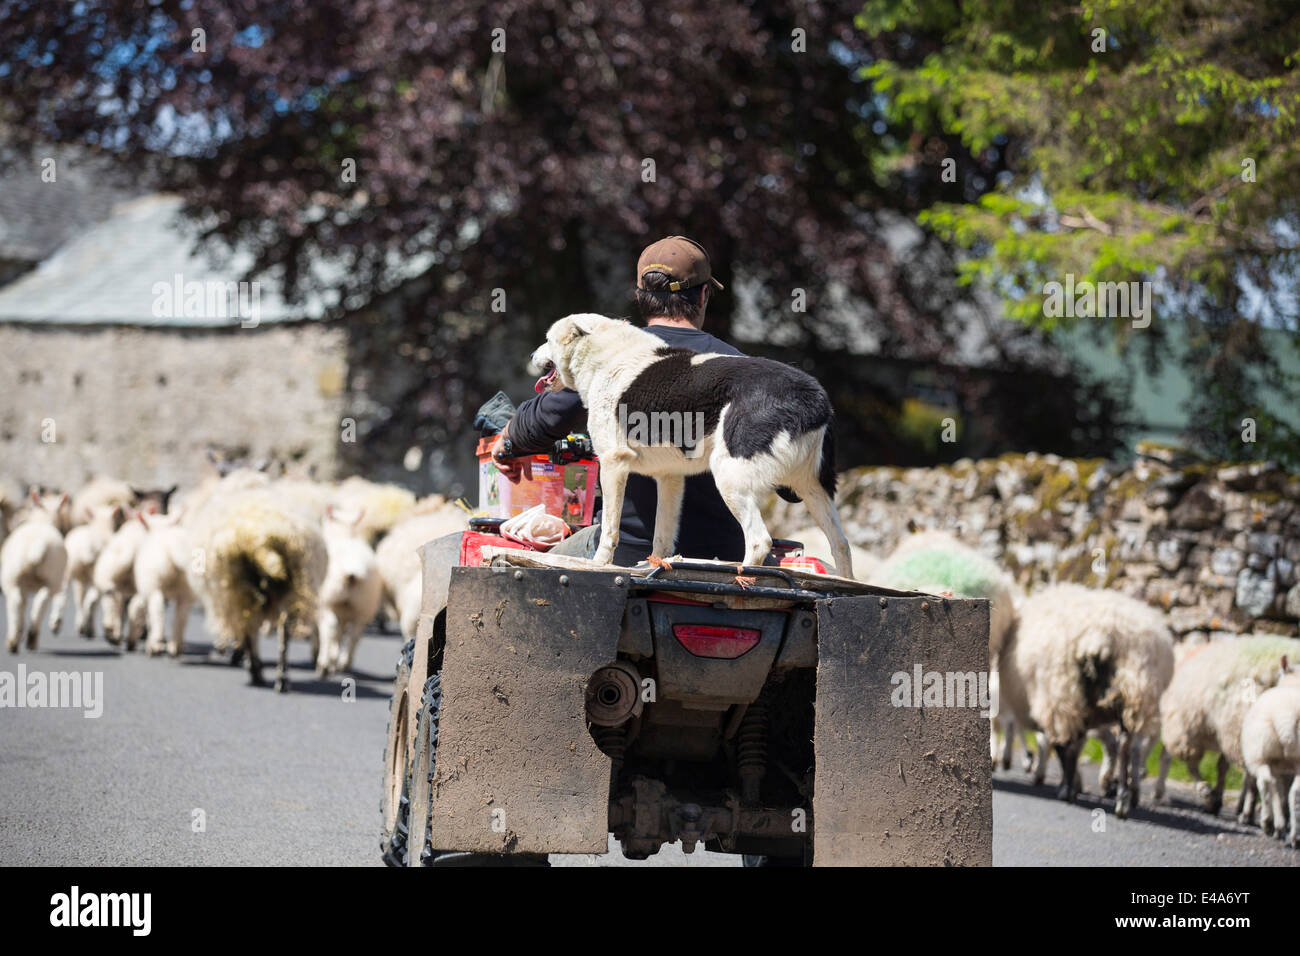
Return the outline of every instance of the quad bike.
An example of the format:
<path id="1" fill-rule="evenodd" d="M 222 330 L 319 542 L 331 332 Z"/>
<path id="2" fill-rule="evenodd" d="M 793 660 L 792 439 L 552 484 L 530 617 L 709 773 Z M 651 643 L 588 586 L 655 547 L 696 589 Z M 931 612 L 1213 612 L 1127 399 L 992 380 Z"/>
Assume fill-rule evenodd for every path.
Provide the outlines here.
<path id="1" fill-rule="evenodd" d="M 744 855 L 748 865 L 990 865 L 992 820 L 987 701 L 926 698 L 921 707 L 922 683 L 972 686 L 987 669 L 988 602 L 893 591 L 807 570 L 688 560 L 628 569 L 509 547 L 482 529 L 432 541 L 423 548 L 423 602 L 417 637 L 402 650 L 392 695 L 385 765 L 383 856 L 391 865 L 539 864 L 551 853 L 606 853 L 611 833 L 629 858 L 646 859 L 666 843 Z M 915 697 L 900 697 L 902 685 L 915 682 Z"/>

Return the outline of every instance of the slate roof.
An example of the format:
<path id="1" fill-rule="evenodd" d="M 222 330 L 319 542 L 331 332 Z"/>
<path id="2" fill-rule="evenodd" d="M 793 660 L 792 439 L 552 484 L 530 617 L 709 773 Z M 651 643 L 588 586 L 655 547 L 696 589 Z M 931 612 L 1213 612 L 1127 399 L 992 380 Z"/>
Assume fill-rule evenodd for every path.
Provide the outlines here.
<path id="1" fill-rule="evenodd" d="M 214 287 L 238 280 L 252 264 L 251 253 L 238 250 L 217 260 L 205 252 L 196 251 L 196 236 L 192 226 L 179 215 L 182 198 L 168 194 L 154 194 L 125 201 L 114 207 L 108 218 L 73 237 L 36 268 L 0 289 L 0 322 L 209 327 L 237 325 L 248 316 L 235 309 L 198 309 L 191 316 L 173 306 L 174 297 L 165 290 L 198 282 Z M 258 323 L 322 318 L 333 303 L 329 296 L 310 296 L 294 306 L 280 298 L 278 283 L 266 281 L 257 283 Z"/>

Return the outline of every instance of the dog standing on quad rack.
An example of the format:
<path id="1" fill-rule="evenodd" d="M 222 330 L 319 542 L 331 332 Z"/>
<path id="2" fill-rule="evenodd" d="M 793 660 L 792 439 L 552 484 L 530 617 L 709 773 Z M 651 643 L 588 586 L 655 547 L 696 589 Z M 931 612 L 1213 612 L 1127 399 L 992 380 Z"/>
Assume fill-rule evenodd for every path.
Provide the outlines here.
<path id="1" fill-rule="evenodd" d="M 745 538 L 745 564 L 762 564 L 772 543 L 760 513 L 760 499 L 773 488 L 788 498 L 802 499 L 830 543 L 838 575 L 852 577 L 850 550 L 834 507 L 835 476 L 830 426 L 833 413 L 826 392 L 810 375 L 772 360 L 693 352 L 665 346 L 660 339 L 625 322 L 591 313 L 560 318 L 549 330 L 546 343 L 533 353 L 532 362 L 549 392 L 571 387 L 588 409 L 588 428 L 600 465 L 604 507 L 597 563 L 609 563 L 617 544 L 624 486 L 630 473 L 654 477 L 659 491 L 652 551 L 660 557 L 673 554 L 685 477 L 710 470 L 723 500 L 742 527 Z"/>

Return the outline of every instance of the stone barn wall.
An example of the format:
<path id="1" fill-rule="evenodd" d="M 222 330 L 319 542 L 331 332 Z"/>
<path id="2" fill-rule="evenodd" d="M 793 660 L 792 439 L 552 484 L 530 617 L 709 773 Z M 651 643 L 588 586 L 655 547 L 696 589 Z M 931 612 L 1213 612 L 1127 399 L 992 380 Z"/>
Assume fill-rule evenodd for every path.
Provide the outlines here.
<path id="1" fill-rule="evenodd" d="M 256 329 L 181 329 L 172 327 L 0 325 L 0 477 L 25 485 L 38 483 L 74 489 L 95 473 L 107 473 L 140 485 L 193 484 L 205 471 L 204 449 L 209 443 L 231 451 L 316 466 L 318 477 L 331 477 L 337 472 L 347 376 L 345 329 L 313 323 L 264 325 Z M 49 439 L 47 420 L 52 422 L 54 442 Z"/>
<path id="2" fill-rule="evenodd" d="M 1286 474 L 1274 464 L 1216 465 L 1186 460 L 1168 449 L 1140 446 L 1140 457 L 1129 469 L 1097 460 L 1062 459 L 1055 456 L 1013 455 L 928 469 L 860 468 L 843 475 L 837 499 L 850 541 L 885 557 L 910 527 L 947 529 L 1001 561 L 1026 591 L 1048 582 L 1069 581 L 1123 591 L 1164 609 L 1178 638 L 1199 641 L 1229 633 L 1260 632 L 1297 636 L 1300 617 L 1300 476 Z M 773 533 L 787 532 L 811 524 L 804 506 L 777 502 L 773 509 Z"/>

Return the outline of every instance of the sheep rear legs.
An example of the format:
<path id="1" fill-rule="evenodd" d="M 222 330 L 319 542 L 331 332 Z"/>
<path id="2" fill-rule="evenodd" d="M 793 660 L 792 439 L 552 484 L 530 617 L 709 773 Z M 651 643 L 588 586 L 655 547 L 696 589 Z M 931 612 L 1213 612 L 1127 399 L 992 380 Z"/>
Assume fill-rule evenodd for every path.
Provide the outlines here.
<path id="1" fill-rule="evenodd" d="M 51 595 L 50 589 L 46 587 L 40 589 L 33 600 L 30 619 L 27 630 L 26 641 L 27 650 L 37 650 L 39 637 Z"/>
<path id="2" fill-rule="evenodd" d="M 1226 756 L 1219 754 L 1217 764 L 1217 778 L 1213 789 L 1207 797 L 1205 805 L 1206 811 L 1212 815 L 1217 816 L 1222 808 L 1224 792 L 1229 768 L 1229 762 Z"/>
<path id="3" fill-rule="evenodd" d="M 289 690 L 288 661 L 288 651 L 290 636 L 290 623 L 287 618 L 281 621 L 278 632 L 278 645 L 277 674 L 274 687 L 277 692 L 284 693 Z"/>
<path id="4" fill-rule="evenodd" d="M 1260 811 L 1260 827 L 1266 835 L 1286 840 L 1284 831 L 1286 810 L 1286 788 L 1289 784 L 1294 790 L 1294 783 L 1275 773 L 1269 765 L 1265 764 L 1260 769 L 1257 779 L 1259 789 Z M 1296 827 L 1293 814 L 1291 827 L 1293 834 Z"/>
<path id="5" fill-rule="evenodd" d="M 147 599 L 148 634 L 146 644 L 146 654 L 151 657 L 163 653 L 165 646 L 165 622 L 166 600 L 165 595 L 160 591 L 153 591 Z"/>
<path id="6" fill-rule="evenodd" d="M 318 651 L 316 657 L 316 675 L 318 679 L 323 679 L 338 668 L 341 651 L 341 623 L 335 611 L 328 608 L 321 612 L 318 627 Z"/>
<path id="7" fill-rule="evenodd" d="M 172 635 L 167 648 L 169 656 L 177 659 L 183 650 L 184 642 L 184 637 L 188 622 L 189 613 L 193 603 L 192 599 L 179 599 L 174 603 Z"/>
<path id="8" fill-rule="evenodd" d="M 1300 772 L 1293 777 L 1289 793 L 1290 827 L 1286 842 L 1292 849 L 1300 849 Z"/>
<path id="9" fill-rule="evenodd" d="M 7 617 L 7 650 L 12 654 L 16 654 L 19 649 L 19 643 L 26 617 L 27 594 L 19 589 L 14 588 L 4 593 Z"/>
<path id="10" fill-rule="evenodd" d="M 1054 744 L 1057 755 L 1062 767 L 1062 781 L 1058 788 L 1057 797 L 1073 804 L 1080 789 L 1077 768 L 1078 760 L 1083 744 L 1083 738 L 1077 738 L 1061 744 Z"/>
<path id="11" fill-rule="evenodd" d="M 1131 732 L 1121 729 L 1118 742 L 1118 752 L 1115 759 L 1115 774 L 1117 778 L 1115 812 L 1118 819 L 1127 819 L 1131 812 L 1138 805 L 1140 789 L 1140 777 L 1135 773 L 1134 760 L 1134 752 L 1141 749 L 1140 744 Z"/>
<path id="12" fill-rule="evenodd" d="M 250 678 L 250 684 L 257 686 L 265 686 L 265 681 L 262 674 L 262 663 L 260 659 L 256 633 L 244 633 L 232 659 L 232 663 L 238 663 L 238 657 L 242 656 L 246 661 Z"/>

